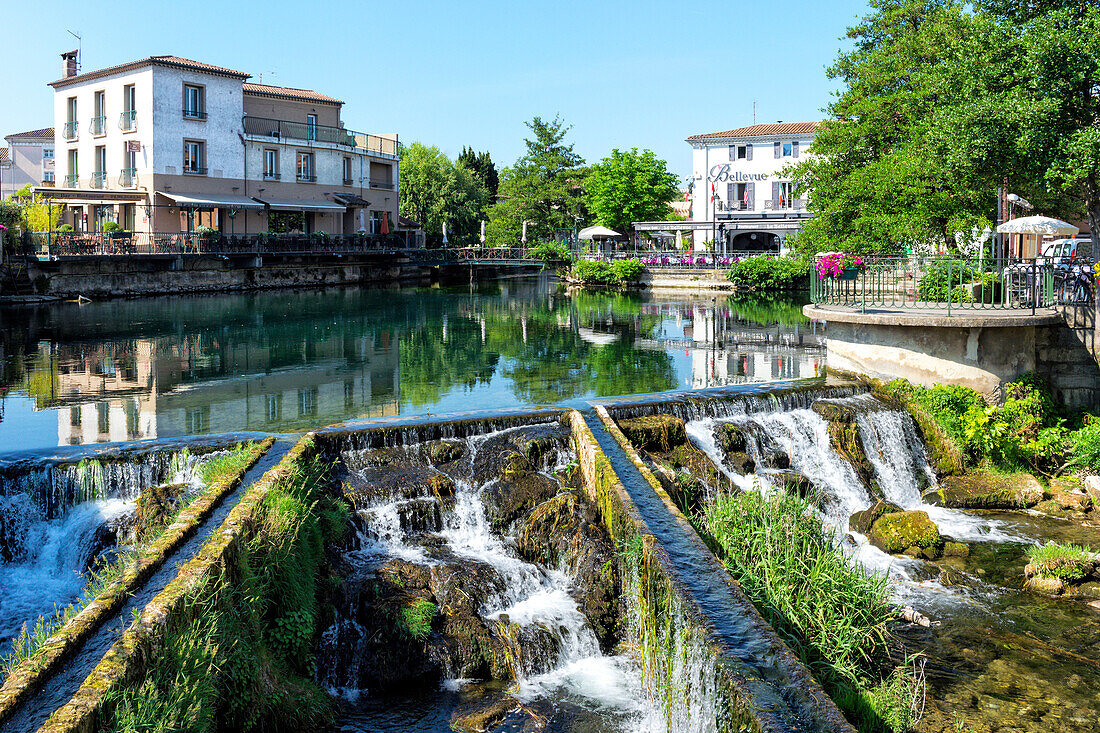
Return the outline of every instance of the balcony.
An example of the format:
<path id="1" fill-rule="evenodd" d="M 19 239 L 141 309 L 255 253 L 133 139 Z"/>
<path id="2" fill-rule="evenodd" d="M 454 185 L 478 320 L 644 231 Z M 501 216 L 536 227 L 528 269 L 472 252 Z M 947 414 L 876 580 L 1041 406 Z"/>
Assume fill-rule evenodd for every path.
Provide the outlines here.
<path id="1" fill-rule="evenodd" d="M 395 190 L 395 185 L 393 182 L 376 180 L 372 179 L 370 182 L 369 187 L 373 189 L 391 190 Z"/>
<path id="2" fill-rule="evenodd" d="M 125 132 L 131 132 L 136 130 L 136 110 L 128 110 L 121 113 L 119 123 L 120 129 Z"/>
<path id="3" fill-rule="evenodd" d="M 729 202 L 723 202 L 719 200 L 715 202 L 715 211 L 722 211 L 730 212 L 739 211 L 747 211 L 752 210 L 753 206 L 751 201 L 748 202 L 740 200 Z"/>
<path id="4" fill-rule="evenodd" d="M 131 188 L 137 186 L 137 179 L 136 168 L 123 168 L 119 178 L 119 186 L 122 188 Z"/>
<path id="5" fill-rule="evenodd" d="M 91 188 L 96 189 L 106 189 L 107 175 L 105 171 L 96 171 L 91 175 L 90 184 Z"/>
<path id="6" fill-rule="evenodd" d="M 91 119 L 90 131 L 93 136 L 101 136 L 105 134 L 106 130 L 106 116 L 96 116 Z"/>
<path id="7" fill-rule="evenodd" d="M 244 117 L 244 130 L 246 135 L 269 141 L 301 141 L 335 145 L 352 148 L 359 152 L 395 159 L 399 159 L 399 149 L 397 141 L 373 135 L 351 131 L 344 128 L 249 116 Z"/>
<path id="8" fill-rule="evenodd" d="M 295 179 L 299 182 L 316 182 L 317 179 L 315 175 L 307 173 L 298 173 Z"/>
<path id="9" fill-rule="evenodd" d="M 182 111 L 182 115 L 185 119 L 204 120 L 208 117 L 206 111 L 202 110 L 184 108 Z"/>
<path id="10" fill-rule="evenodd" d="M 65 140 L 76 140 L 78 136 L 78 124 L 75 120 L 66 122 L 63 128 L 63 135 Z"/>
<path id="11" fill-rule="evenodd" d="M 183 174 L 196 175 L 207 175 L 207 167 L 189 166 L 184 166 L 182 170 Z"/>
<path id="12" fill-rule="evenodd" d="M 772 210 L 776 211 L 787 210 L 791 210 L 800 211 L 805 210 L 805 199 L 795 198 L 790 199 L 770 200 L 765 200 L 765 210 Z"/>
<path id="13" fill-rule="evenodd" d="M 69 188 L 74 188 L 78 187 L 79 183 L 79 178 L 77 174 L 70 174 L 65 176 L 64 180 L 65 182 L 65 186 Z"/>

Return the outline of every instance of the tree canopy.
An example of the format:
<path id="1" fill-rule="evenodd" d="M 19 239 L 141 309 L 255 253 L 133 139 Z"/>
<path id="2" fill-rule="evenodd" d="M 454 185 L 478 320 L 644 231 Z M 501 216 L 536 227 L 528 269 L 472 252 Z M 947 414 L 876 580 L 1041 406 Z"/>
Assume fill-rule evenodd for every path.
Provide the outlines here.
<path id="1" fill-rule="evenodd" d="M 489 202 L 489 193 L 479 177 L 463 165 L 454 163 L 436 147 L 415 143 L 404 149 L 401 164 L 400 204 L 402 213 L 420 223 L 430 243 L 437 243 L 441 240 L 443 221 L 447 222 L 449 235 L 469 237 L 479 229 L 479 221 Z"/>
<path id="2" fill-rule="evenodd" d="M 464 147 L 457 159 L 458 164 L 463 165 L 477 176 L 488 191 L 490 196 L 490 202 L 498 195 L 499 183 L 499 175 L 495 165 L 488 151 L 478 153 L 471 148 Z"/>
<path id="3" fill-rule="evenodd" d="M 677 177 L 667 170 L 666 162 L 657 158 L 652 151 L 633 148 L 628 151 L 612 150 L 612 154 L 593 167 L 585 183 L 588 206 L 597 223 L 625 233 L 634 221 L 647 221 L 662 220 L 671 213 L 670 202 L 679 194 Z"/>

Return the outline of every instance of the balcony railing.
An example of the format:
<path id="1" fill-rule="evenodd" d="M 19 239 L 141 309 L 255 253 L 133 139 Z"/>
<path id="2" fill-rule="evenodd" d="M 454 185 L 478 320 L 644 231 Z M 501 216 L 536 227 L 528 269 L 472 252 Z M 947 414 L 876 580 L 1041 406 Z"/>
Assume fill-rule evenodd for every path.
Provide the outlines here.
<path id="1" fill-rule="evenodd" d="M 271 140 L 296 140 L 344 146 L 358 149 L 367 153 L 394 159 L 399 157 L 398 141 L 388 138 L 351 131 L 345 128 L 257 117 L 248 116 L 244 117 L 244 134 Z"/>
<path id="2" fill-rule="evenodd" d="M 91 188 L 98 189 L 102 189 L 106 188 L 107 174 L 103 171 L 97 171 L 92 174 L 90 181 Z"/>
<path id="3" fill-rule="evenodd" d="M 136 130 L 136 110 L 126 110 L 120 114 L 119 126 L 122 131 L 128 132 Z"/>
<path id="4" fill-rule="evenodd" d="M 207 171 L 207 167 L 187 166 L 183 167 L 183 173 L 187 174 L 198 175 L 206 175 Z"/>
<path id="5" fill-rule="evenodd" d="M 77 174 L 69 174 L 65 176 L 65 186 L 69 188 L 74 188 L 78 186 L 79 182 L 79 178 Z"/>
<path id="6" fill-rule="evenodd" d="M 352 178 L 348 177 L 344 177 L 343 181 L 343 185 L 346 186 L 352 186 L 354 182 Z"/>
<path id="7" fill-rule="evenodd" d="M 765 210 L 806 210 L 806 203 L 805 199 L 797 198 L 790 198 L 792 199 L 765 200 Z"/>
<path id="8" fill-rule="evenodd" d="M 73 140 L 77 139 L 78 133 L 78 123 L 75 121 L 70 121 L 65 123 L 63 130 L 64 139 L 69 140 Z"/>
<path id="9" fill-rule="evenodd" d="M 723 202 L 719 200 L 715 202 L 716 211 L 747 211 L 753 208 L 752 202 L 746 202 L 741 200 L 729 202 Z"/>
<path id="10" fill-rule="evenodd" d="M 395 185 L 393 182 L 385 181 L 373 180 L 373 178 L 370 182 L 370 188 L 375 189 L 391 190 L 395 190 Z"/>
<path id="11" fill-rule="evenodd" d="M 125 168 L 121 170 L 119 181 L 119 186 L 123 188 L 129 188 L 137 185 L 137 181 L 136 168 Z"/>
<path id="12" fill-rule="evenodd" d="M 189 119 L 204 120 L 208 117 L 206 111 L 202 110 L 190 109 L 184 108 L 182 112 L 183 117 Z"/>
<path id="13" fill-rule="evenodd" d="M 281 174 L 276 172 L 265 172 L 262 177 L 266 180 L 281 180 Z"/>
<path id="14" fill-rule="evenodd" d="M 300 182 L 316 182 L 316 175 L 305 173 L 297 173 L 296 180 Z"/>
<path id="15" fill-rule="evenodd" d="M 106 128 L 106 116 L 96 116 L 91 119 L 90 130 L 92 135 L 98 136 L 105 134 Z"/>

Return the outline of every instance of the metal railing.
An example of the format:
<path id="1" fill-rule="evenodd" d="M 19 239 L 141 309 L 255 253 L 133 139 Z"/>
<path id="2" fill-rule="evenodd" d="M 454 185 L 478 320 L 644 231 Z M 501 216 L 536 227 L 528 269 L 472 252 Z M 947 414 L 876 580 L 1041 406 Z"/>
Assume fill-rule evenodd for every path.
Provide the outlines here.
<path id="1" fill-rule="evenodd" d="M 419 260 L 418 253 L 423 251 L 412 246 L 416 241 L 416 233 L 403 231 L 382 235 L 361 234 L 347 235 L 282 235 L 260 234 L 240 235 L 185 233 L 133 233 L 120 231 L 109 234 L 97 233 L 25 233 L 22 237 L 23 250 L 25 254 L 43 259 L 57 259 L 63 257 L 93 257 L 144 255 L 169 256 L 189 255 L 238 256 L 278 254 L 294 255 L 309 254 L 393 254 Z M 450 260 L 462 259 L 451 250 L 438 250 L 451 253 Z"/>
<path id="2" fill-rule="evenodd" d="M 715 211 L 747 211 L 753 209 L 753 203 L 739 200 L 730 202 L 724 202 L 720 200 L 715 202 Z"/>
<path id="3" fill-rule="evenodd" d="M 811 301 L 816 304 L 865 309 L 910 309 L 945 310 L 947 315 L 959 310 L 1034 310 L 1052 306 L 1060 302 L 1055 282 L 1066 282 L 1064 268 L 1039 259 L 1017 259 L 983 262 L 945 256 L 868 258 L 861 269 L 850 269 L 836 277 L 821 274 L 815 266 L 811 271 Z"/>
<path id="4" fill-rule="evenodd" d="M 373 189 L 391 190 L 395 190 L 395 183 L 387 181 L 382 181 L 371 179 L 369 182 L 369 187 Z"/>
<path id="5" fill-rule="evenodd" d="M 187 119 L 203 120 L 207 119 L 207 114 L 205 110 L 192 109 L 184 108 L 182 111 L 182 116 Z"/>
<path id="6" fill-rule="evenodd" d="M 337 145 L 360 149 L 375 155 L 396 159 L 400 156 L 397 140 L 364 133 L 360 133 L 339 127 L 250 116 L 244 116 L 244 134 L 275 141 L 286 140 L 297 140 Z"/>
<path id="7" fill-rule="evenodd" d="M 63 131 L 63 137 L 67 140 L 73 140 L 77 139 L 78 133 L 78 125 L 77 121 L 69 121 L 64 124 Z"/>
<path id="8" fill-rule="evenodd" d="M 64 179 L 66 187 L 71 188 L 78 187 L 79 183 L 79 178 L 77 174 L 67 174 Z"/>
<path id="9" fill-rule="evenodd" d="M 137 185 L 137 181 L 136 168 L 125 168 L 121 170 L 118 181 L 118 185 L 123 188 L 129 188 Z"/>
<path id="10" fill-rule="evenodd" d="M 136 130 L 136 110 L 127 110 L 120 113 L 119 126 L 122 131 L 129 132 Z"/>
<path id="11" fill-rule="evenodd" d="M 296 180 L 299 182 L 316 182 L 317 180 L 316 175 L 305 173 L 298 173 L 296 176 Z"/>
<path id="12" fill-rule="evenodd" d="M 765 210 L 805 210 L 806 206 L 806 199 L 794 198 L 793 199 L 765 200 L 764 206 Z"/>
<path id="13" fill-rule="evenodd" d="M 207 167 L 189 166 L 183 166 L 182 172 L 186 174 L 199 175 L 207 175 Z"/>
<path id="14" fill-rule="evenodd" d="M 106 116 L 96 116 L 91 118 L 90 130 L 91 134 L 96 136 L 105 134 L 106 130 Z"/>
<path id="15" fill-rule="evenodd" d="M 94 171 L 90 179 L 90 187 L 94 189 L 106 189 L 107 173 L 104 171 Z"/>

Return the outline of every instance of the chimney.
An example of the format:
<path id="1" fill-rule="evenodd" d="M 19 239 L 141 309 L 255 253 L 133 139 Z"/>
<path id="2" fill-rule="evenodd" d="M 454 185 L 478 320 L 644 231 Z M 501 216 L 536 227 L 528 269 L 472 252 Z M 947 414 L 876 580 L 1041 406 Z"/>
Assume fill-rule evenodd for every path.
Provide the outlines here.
<path id="1" fill-rule="evenodd" d="M 77 75 L 78 71 L 78 50 L 72 50 L 61 54 L 62 64 L 62 74 L 63 78 L 69 78 Z"/>
<path id="2" fill-rule="evenodd" d="M 781 124 L 784 122 L 781 120 L 777 120 L 777 124 Z"/>

